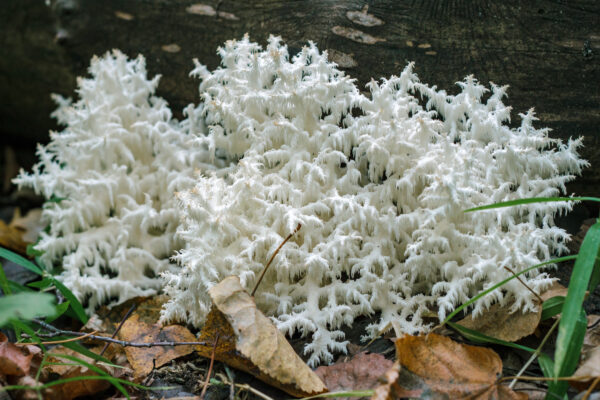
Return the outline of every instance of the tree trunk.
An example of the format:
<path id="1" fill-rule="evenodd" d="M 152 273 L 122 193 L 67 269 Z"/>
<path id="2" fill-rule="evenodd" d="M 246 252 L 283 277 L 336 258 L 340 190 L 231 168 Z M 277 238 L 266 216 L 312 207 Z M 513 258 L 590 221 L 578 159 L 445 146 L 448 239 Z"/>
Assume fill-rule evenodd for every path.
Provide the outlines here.
<path id="1" fill-rule="evenodd" d="M 598 194 L 600 179 L 600 152 L 594 149 L 598 147 L 600 119 L 600 3 L 596 0 L 511 0 L 502 2 L 486 0 L 360 1 L 311 0 L 307 1 L 217 1 L 207 0 L 203 3 L 179 0 L 54 0 L 51 6 L 45 6 L 42 0 L 4 0 L 0 12 L 2 47 L 0 51 L 0 113 L 2 141 L 8 143 L 47 141 L 47 130 L 56 128 L 48 116 L 54 107 L 49 98 L 51 92 L 73 97 L 76 76 L 83 75 L 92 55 L 118 48 L 130 56 L 145 54 L 150 75 L 163 74 L 158 93 L 169 101 L 173 110 L 180 110 L 189 103 L 198 101 L 197 81 L 188 76 L 194 56 L 210 68 L 218 67 L 217 47 L 227 40 L 249 33 L 252 40 L 264 44 L 269 34 L 280 35 L 294 54 L 310 39 L 362 85 L 370 80 L 399 73 L 409 61 L 416 61 L 415 70 L 423 82 L 456 92 L 455 83 L 471 73 L 483 83 L 510 84 L 508 103 L 514 106 L 513 123 L 520 121 L 516 114 L 535 106 L 540 123 L 553 129 L 552 136 L 563 138 L 585 136 L 583 156 L 593 164 L 570 189 L 581 194 Z"/>

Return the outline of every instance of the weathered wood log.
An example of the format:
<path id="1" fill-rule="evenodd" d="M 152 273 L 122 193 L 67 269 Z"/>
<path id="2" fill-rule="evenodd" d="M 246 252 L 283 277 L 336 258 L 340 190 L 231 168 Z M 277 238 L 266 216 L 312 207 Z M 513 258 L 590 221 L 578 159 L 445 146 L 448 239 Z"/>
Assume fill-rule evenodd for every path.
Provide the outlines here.
<path id="1" fill-rule="evenodd" d="M 307 1 L 273 0 L 242 1 L 190 0 L 104 0 L 53 0 L 49 8 L 40 0 L 5 0 L 0 8 L 2 44 L 0 51 L 0 112 L 2 142 L 46 140 L 48 129 L 55 127 L 48 116 L 54 107 L 49 98 L 51 92 L 72 96 L 76 76 L 83 75 L 92 55 L 118 48 L 131 56 L 145 54 L 150 74 L 163 73 L 159 91 L 175 111 L 198 99 L 197 82 L 188 76 L 193 56 L 211 68 L 218 66 L 217 47 L 228 39 L 239 38 L 248 31 L 252 40 L 264 43 L 269 34 L 281 35 L 293 54 L 311 39 L 362 85 L 370 80 L 399 73 L 409 60 L 417 62 L 415 70 L 424 82 L 456 92 L 454 83 L 470 73 L 484 83 L 510 84 L 508 103 L 514 106 L 513 122 L 519 122 L 516 114 L 535 106 L 540 123 L 553 129 L 552 135 L 563 138 L 585 136 L 583 155 L 593 166 L 569 189 L 582 194 L 597 194 L 600 181 L 600 153 L 597 149 L 600 139 L 600 3 L 594 0 L 513 0 L 498 2 L 486 0 L 360 1 L 311 0 Z"/>

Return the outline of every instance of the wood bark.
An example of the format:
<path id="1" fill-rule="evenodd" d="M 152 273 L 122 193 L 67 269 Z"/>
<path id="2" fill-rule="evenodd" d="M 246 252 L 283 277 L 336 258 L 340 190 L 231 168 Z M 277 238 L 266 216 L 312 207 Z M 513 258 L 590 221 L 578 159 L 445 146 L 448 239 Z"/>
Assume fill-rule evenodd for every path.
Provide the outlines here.
<path id="1" fill-rule="evenodd" d="M 85 74 L 90 57 L 117 48 L 130 55 L 145 54 L 150 75 L 163 74 L 158 93 L 169 101 L 173 110 L 180 110 L 187 104 L 198 101 L 198 81 L 188 77 L 194 56 L 210 68 L 218 67 L 217 47 L 227 40 L 249 33 L 250 38 L 264 45 L 269 34 L 280 35 L 293 54 L 311 39 L 363 86 L 370 80 L 399 73 L 409 61 L 416 61 L 416 72 L 423 81 L 453 93 L 457 91 L 456 83 L 471 73 L 482 83 L 510 84 L 508 104 L 513 105 L 513 123 L 519 124 L 518 114 L 534 106 L 540 121 L 538 125 L 553 128 L 552 136 L 563 138 L 586 136 L 582 155 L 593 164 L 570 189 L 582 194 L 598 194 L 600 175 L 599 129 L 600 121 L 600 2 L 593 0 L 474 0 L 370 1 L 292 0 L 223 1 L 209 0 L 55 0 L 47 7 L 42 0 L 4 0 L 0 9 L 0 103 L 1 139 L 3 143 L 31 143 L 47 140 L 47 130 L 56 128 L 48 116 L 54 107 L 49 98 L 51 92 L 73 97 L 76 77 Z"/>

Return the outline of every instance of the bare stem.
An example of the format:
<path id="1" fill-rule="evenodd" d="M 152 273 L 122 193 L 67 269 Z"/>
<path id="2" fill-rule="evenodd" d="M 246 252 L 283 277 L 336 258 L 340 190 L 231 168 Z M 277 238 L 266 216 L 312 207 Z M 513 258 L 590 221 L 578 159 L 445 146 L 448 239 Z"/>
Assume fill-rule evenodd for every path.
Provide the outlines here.
<path id="1" fill-rule="evenodd" d="M 264 268 L 253 289 L 250 296 L 254 296 L 255 293 L 265 274 L 270 265 L 275 257 L 286 242 L 297 232 L 298 232 L 301 227 L 301 224 L 299 223 L 293 232 L 288 235 L 278 247 L 273 254 Z"/>
<path id="2" fill-rule="evenodd" d="M 148 343 L 119 340 L 113 338 L 95 335 L 91 335 L 87 333 L 64 330 L 59 329 L 38 319 L 33 319 L 32 321 L 46 329 L 52 331 L 51 336 L 64 335 L 80 337 L 85 336 L 85 339 L 90 339 L 112 343 L 114 343 L 126 347 L 144 347 L 167 346 L 196 345 L 207 346 L 208 342 L 152 342 Z M 43 334 L 38 334 L 38 336 L 42 337 L 46 336 Z"/>

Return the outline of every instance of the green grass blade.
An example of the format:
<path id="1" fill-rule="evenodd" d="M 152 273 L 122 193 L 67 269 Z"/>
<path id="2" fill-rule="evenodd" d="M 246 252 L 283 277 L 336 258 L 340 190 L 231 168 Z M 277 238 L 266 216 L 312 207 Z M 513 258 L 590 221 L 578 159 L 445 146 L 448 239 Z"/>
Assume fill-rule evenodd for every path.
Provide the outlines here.
<path id="1" fill-rule="evenodd" d="M 100 368 L 81 359 L 77 357 L 69 355 L 63 354 L 52 354 L 52 356 L 59 358 L 64 358 L 86 367 L 90 370 L 96 372 L 100 376 L 111 379 L 106 379 L 113 385 L 125 396 L 129 399 L 128 393 L 117 379 L 111 376 L 105 371 Z"/>
<path id="2" fill-rule="evenodd" d="M 62 346 L 70 349 L 78 353 L 100 362 L 106 363 L 107 365 L 116 366 L 104 357 L 98 354 L 94 353 L 82 345 L 78 342 L 74 341 L 75 342 L 68 342 L 62 343 Z M 65 339 L 69 339 L 71 337 L 64 337 Z"/>
<path id="3" fill-rule="evenodd" d="M 529 267 L 494 285 L 488 289 L 480 293 L 465 303 L 460 306 L 450 314 L 446 318 L 442 323 L 442 325 L 446 324 L 449 321 L 456 315 L 464 309 L 486 295 L 515 278 L 523 274 L 546 265 L 551 264 L 563 262 L 576 259 L 578 257 L 575 255 L 570 255 L 549 260 L 545 262 Z"/>
<path id="4" fill-rule="evenodd" d="M 577 338 L 579 334 L 577 326 L 580 318 L 584 297 L 590 281 L 600 246 L 600 222 L 596 222 L 589 230 L 584 239 L 575 263 L 571 277 L 566 298 L 563 307 L 562 315 L 559 327 L 555 355 L 555 365 L 554 370 L 555 376 L 569 376 L 573 373 L 572 366 L 567 363 L 569 356 L 569 352 L 575 351 L 579 356 L 581 344 L 577 347 L 573 341 Z"/>
<path id="5" fill-rule="evenodd" d="M 536 351 L 535 349 L 515 343 L 510 342 L 495 338 L 485 335 L 480 332 L 467 328 L 459 324 L 451 322 L 447 322 L 448 325 L 459 333 L 466 338 L 475 342 L 484 343 L 491 343 L 526 351 L 532 353 Z"/>
<path id="6" fill-rule="evenodd" d="M 518 205 L 530 204 L 535 203 L 553 202 L 574 201 L 591 201 L 600 202 L 600 198 L 592 197 L 541 197 L 537 198 L 532 198 L 520 199 L 486 205 L 472 208 L 463 211 L 466 212 L 470 212 L 490 209 L 499 208 L 510 207 Z"/>
<path id="7" fill-rule="evenodd" d="M 1 262 L 0 264 L 0 288 L 2 291 L 4 295 L 8 295 L 12 294 L 12 291 L 9 284 L 8 279 L 7 279 Z"/>
<path id="8" fill-rule="evenodd" d="M 561 313 L 565 298 L 564 296 L 555 296 L 543 302 L 542 309 L 541 322 Z"/>
<path id="9" fill-rule="evenodd" d="M 44 273 L 39 267 L 30 261 L 23 257 L 7 249 L 0 247 L 0 257 L 4 258 L 17 264 L 39 275 L 43 275 Z"/>
<path id="10" fill-rule="evenodd" d="M 42 349 L 45 354 L 46 348 L 42 343 L 42 339 L 38 337 L 35 331 L 30 326 L 23 322 L 18 320 L 11 320 L 12 324 L 15 330 L 23 331 L 29 335 L 32 344 L 36 344 Z M 20 337 L 20 332 L 16 339 L 18 340 Z"/>
<path id="11" fill-rule="evenodd" d="M 83 324 L 87 323 L 88 319 L 87 315 L 82 305 L 74 294 L 63 284 L 58 279 L 52 278 L 53 283 L 57 288 L 71 304 L 71 307 L 76 314 L 78 318 Z"/>
<path id="12" fill-rule="evenodd" d="M 561 393 L 565 393 L 568 388 L 568 381 L 548 381 L 548 392 L 546 398 L 549 400 L 562 399 L 566 396 L 559 394 Z M 550 378 L 554 377 L 554 363 L 550 357 L 543 353 L 538 356 L 538 363 L 542 372 L 546 378 Z"/>

